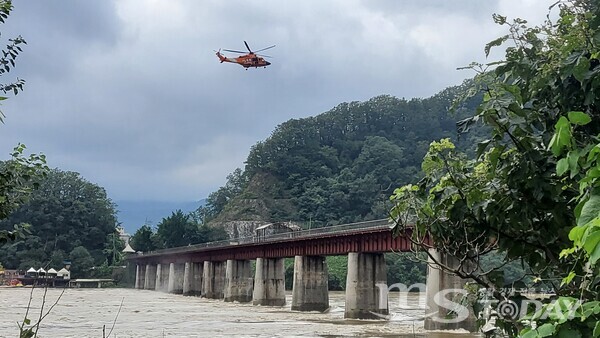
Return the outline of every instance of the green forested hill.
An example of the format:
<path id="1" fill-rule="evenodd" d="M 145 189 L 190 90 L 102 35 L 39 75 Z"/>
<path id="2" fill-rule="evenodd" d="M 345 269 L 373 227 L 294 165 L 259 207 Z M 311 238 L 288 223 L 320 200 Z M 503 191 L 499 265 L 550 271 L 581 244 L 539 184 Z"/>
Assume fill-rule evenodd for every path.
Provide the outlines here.
<path id="1" fill-rule="evenodd" d="M 0 264 L 7 268 L 26 270 L 31 267 L 37 269 L 42 267 L 59 269 L 63 267 L 63 260 L 72 261 L 71 273 L 76 277 L 88 276 L 93 266 L 115 264 L 124 245 L 116 233 L 116 223 L 114 206 L 103 188 L 86 180 L 77 173 L 54 169 L 49 171 L 46 177 L 41 181 L 38 189 L 34 190 L 29 201 L 23 204 L 6 218 L 0 221 L 0 230 L 10 230 L 14 224 L 26 223 L 30 225 L 30 232 L 23 239 L 0 246 Z"/>
<path id="2" fill-rule="evenodd" d="M 331 225 L 386 217 L 389 209 L 388 198 L 395 188 L 409 182 L 413 182 L 420 176 L 420 163 L 431 141 L 446 137 L 453 139 L 465 149 L 474 144 L 475 134 L 460 140 L 456 140 L 456 122 L 469 111 L 473 111 L 476 102 L 469 102 L 452 114 L 449 110 L 456 95 L 461 92 L 462 87 L 451 87 L 429 98 L 405 100 L 390 96 L 377 96 L 365 102 L 343 103 L 329 111 L 313 117 L 289 120 L 276 128 L 269 138 L 253 146 L 248 156 L 244 170 L 237 170 L 229 176 L 226 185 L 210 195 L 202 211 L 206 221 L 219 222 L 245 220 L 312 222 L 312 226 Z"/>

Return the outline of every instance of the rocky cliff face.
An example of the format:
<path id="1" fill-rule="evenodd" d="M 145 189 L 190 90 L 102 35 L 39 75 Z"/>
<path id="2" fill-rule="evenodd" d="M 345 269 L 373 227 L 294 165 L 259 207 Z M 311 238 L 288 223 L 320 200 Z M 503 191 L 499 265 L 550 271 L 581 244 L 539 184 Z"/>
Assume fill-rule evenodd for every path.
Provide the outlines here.
<path id="1" fill-rule="evenodd" d="M 263 225 L 268 224 L 268 222 L 262 221 L 226 221 L 228 222 L 216 223 L 216 224 L 224 227 L 230 238 L 251 237 L 255 235 L 255 229 Z"/>
<path id="2" fill-rule="evenodd" d="M 261 235 L 266 236 L 276 233 L 298 231 L 302 229 L 301 226 L 293 222 L 282 222 L 272 223 L 264 221 L 254 221 L 251 220 L 247 221 L 231 221 L 220 223 L 212 223 L 224 227 L 230 238 L 233 239 L 238 238 L 253 237 L 257 235 L 256 230 L 260 227 L 268 224 L 272 224 L 274 225 L 262 230 Z"/>

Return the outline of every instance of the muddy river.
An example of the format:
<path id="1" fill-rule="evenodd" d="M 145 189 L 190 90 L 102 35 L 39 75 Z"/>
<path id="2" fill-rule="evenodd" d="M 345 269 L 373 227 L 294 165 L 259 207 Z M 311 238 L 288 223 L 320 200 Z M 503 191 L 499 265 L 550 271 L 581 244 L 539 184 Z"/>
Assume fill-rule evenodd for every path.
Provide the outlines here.
<path id="1" fill-rule="evenodd" d="M 423 331 L 424 295 L 414 294 L 405 295 L 407 301 L 401 302 L 399 294 L 390 294 L 390 309 L 391 319 L 387 321 L 344 320 L 344 292 L 330 292 L 331 310 L 327 313 L 312 313 L 294 312 L 290 310 L 291 297 L 288 293 L 287 306 L 281 308 L 256 306 L 161 293 L 153 291 L 129 289 L 66 289 L 62 297 L 40 325 L 37 337 L 103 337 L 103 326 L 105 338 L 110 333 L 110 338 L 139 337 L 351 337 L 405 337 L 434 338 L 465 338 L 474 336 L 458 332 L 427 332 Z M 22 322 L 30 299 L 32 299 L 28 316 L 33 322 L 39 319 L 44 290 L 24 288 L 0 288 L 0 337 L 18 337 L 17 322 Z M 61 293 L 60 289 L 48 289 L 44 306 L 44 314 Z"/>

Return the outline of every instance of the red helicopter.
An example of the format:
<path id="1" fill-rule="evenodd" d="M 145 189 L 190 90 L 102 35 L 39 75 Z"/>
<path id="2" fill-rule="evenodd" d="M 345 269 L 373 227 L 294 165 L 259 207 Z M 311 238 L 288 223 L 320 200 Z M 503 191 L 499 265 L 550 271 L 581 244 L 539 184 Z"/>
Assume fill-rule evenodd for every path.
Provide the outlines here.
<path id="1" fill-rule="evenodd" d="M 216 56 L 217 55 L 221 63 L 225 62 L 236 63 L 244 67 L 246 70 L 251 67 L 257 68 L 262 67 L 267 68 L 265 67 L 271 64 L 271 63 L 265 60 L 264 57 L 269 57 L 271 56 L 256 54 L 256 53 L 275 47 L 275 45 L 270 46 L 253 52 L 248 45 L 245 40 L 244 43 L 249 53 L 247 53 L 244 51 L 240 51 L 225 49 L 222 50 L 224 51 L 236 53 L 245 54 L 234 58 L 230 58 L 226 57 L 220 53 L 220 50 L 216 52 Z"/>

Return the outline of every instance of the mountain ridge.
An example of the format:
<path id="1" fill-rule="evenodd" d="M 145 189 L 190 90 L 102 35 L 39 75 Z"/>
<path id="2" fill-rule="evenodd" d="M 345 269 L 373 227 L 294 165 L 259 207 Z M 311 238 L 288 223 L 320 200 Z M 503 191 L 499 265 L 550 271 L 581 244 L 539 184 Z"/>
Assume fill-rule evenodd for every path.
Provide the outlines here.
<path id="1" fill-rule="evenodd" d="M 276 127 L 270 136 L 252 147 L 245 162 L 244 170 L 239 169 L 230 174 L 225 185 L 209 195 L 207 205 L 209 224 L 222 224 L 233 221 L 248 220 L 271 222 L 290 221 L 321 226 L 355 222 L 386 217 L 390 207 L 389 197 L 395 188 L 422 178 L 421 163 L 432 141 L 447 138 L 452 139 L 460 150 L 473 153 L 482 131 L 481 126 L 474 126 L 470 133 L 458 138 L 457 121 L 472 115 L 481 97 L 474 97 L 457 106 L 456 111 L 451 111 L 455 98 L 460 97 L 468 86 L 463 84 L 447 88 L 428 98 L 403 99 L 388 95 L 381 95 L 362 102 L 342 103 L 328 111 L 311 117 L 289 120 Z"/>

